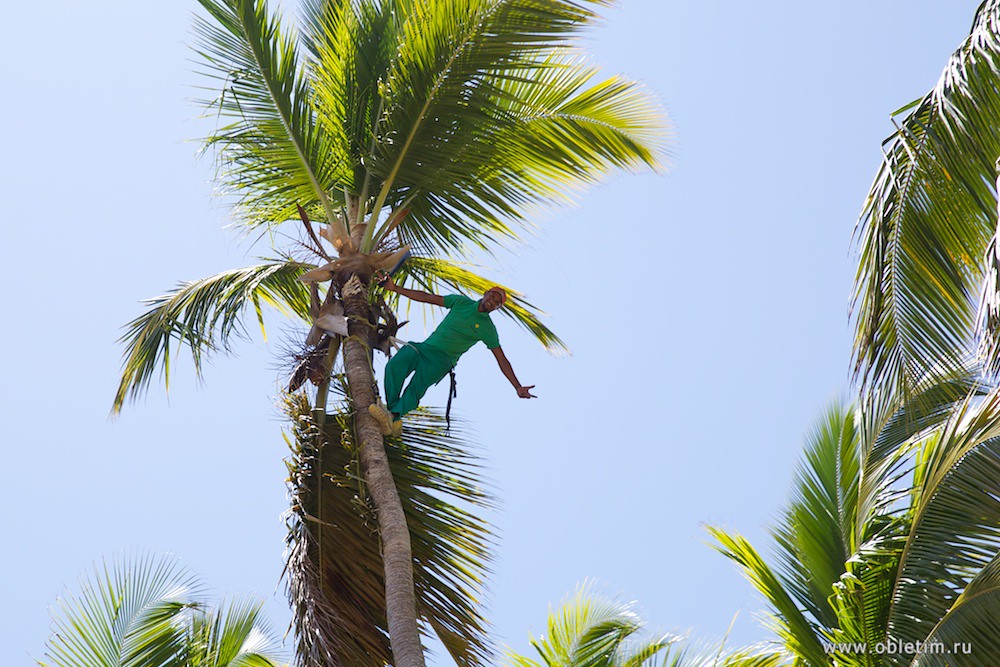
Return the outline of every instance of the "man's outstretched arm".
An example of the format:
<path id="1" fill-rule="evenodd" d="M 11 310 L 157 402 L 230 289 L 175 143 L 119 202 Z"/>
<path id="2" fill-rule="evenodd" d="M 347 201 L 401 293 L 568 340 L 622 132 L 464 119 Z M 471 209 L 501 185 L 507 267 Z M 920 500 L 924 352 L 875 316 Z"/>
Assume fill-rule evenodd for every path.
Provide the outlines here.
<path id="1" fill-rule="evenodd" d="M 519 397 L 524 398 L 537 398 L 529 392 L 536 385 L 526 386 L 521 385 L 503 352 L 501 347 L 497 347 L 490 350 L 496 358 L 501 370 L 505 376 L 515 388 Z"/>
<path id="2" fill-rule="evenodd" d="M 395 284 L 391 277 L 388 277 L 381 283 L 384 288 L 406 297 L 414 301 L 440 306 L 444 306 L 444 300 L 442 296 L 422 291 L 409 289 L 401 287 Z"/>

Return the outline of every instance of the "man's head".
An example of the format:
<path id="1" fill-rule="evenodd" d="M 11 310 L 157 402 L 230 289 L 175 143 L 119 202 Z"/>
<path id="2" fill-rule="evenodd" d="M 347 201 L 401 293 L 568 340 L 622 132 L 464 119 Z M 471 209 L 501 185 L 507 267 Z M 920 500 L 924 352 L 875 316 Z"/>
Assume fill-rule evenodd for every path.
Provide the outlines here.
<path id="1" fill-rule="evenodd" d="M 490 312 L 499 308 L 504 305 L 507 299 L 507 294 L 505 290 L 499 286 L 495 286 L 486 291 L 480 302 L 480 310 L 484 312 Z"/>

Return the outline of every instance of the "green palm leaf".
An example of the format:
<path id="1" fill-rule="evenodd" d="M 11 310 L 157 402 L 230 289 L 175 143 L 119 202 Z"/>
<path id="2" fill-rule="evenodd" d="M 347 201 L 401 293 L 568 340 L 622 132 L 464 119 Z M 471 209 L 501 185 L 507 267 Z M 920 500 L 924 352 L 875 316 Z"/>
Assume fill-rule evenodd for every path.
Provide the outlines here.
<path id="1" fill-rule="evenodd" d="M 927 648 L 912 661 L 913 667 L 943 667 L 958 665 L 991 665 L 1000 653 L 1000 554 L 998 554 L 971 580 L 944 617 L 931 632 L 924 643 Z"/>
<path id="2" fill-rule="evenodd" d="M 796 602 L 786 583 L 765 561 L 751 544 L 742 536 L 714 527 L 708 527 L 708 531 L 718 543 L 717 549 L 740 566 L 744 574 L 758 592 L 763 595 L 773 610 L 770 625 L 788 650 L 809 665 L 828 665 L 832 664 L 823 646 L 820 628 L 804 614 Z"/>
<path id="3" fill-rule="evenodd" d="M 955 604 L 960 593 L 1000 550 L 1000 455 L 1000 394 L 995 392 L 982 401 L 968 401 L 956 411 L 940 436 L 928 442 L 923 464 L 926 469 L 918 473 L 914 495 L 912 528 L 903 550 L 888 621 L 888 632 L 903 642 L 923 641 Z"/>
<path id="4" fill-rule="evenodd" d="M 922 99 L 896 113 L 906 115 L 884 146 L 885 158 L 868 197 L 857 231 L 860 259 L 854 294 L 856 326 L 855 355 L 857 371 L 868 383 L 907 392 L 928 372 L 958 370 L 971 350 L 977 298 L 984 275 L 983 254 L 997 227 L 995 160 L 1000 151 L 1000 4 L 996 0 L 981 3 L 971 33 L 951 58 L 935 88 Z M 994 257 L 984 303 L 987 338 L 985 348 L 996 371 L 999 349 L 995 332 L 998 324 L 997 265 Z"/>
<path id="5" fill-rule="evenodd" d="M 411 172 L 398 173 L 394 184 L 399 193 L 390 198 L 406 205 L 410 213 L 399 227 L 400 239 L 426 252 L 439 251 L 464 253 L 465 242 L 483 249 L 514 233 L 503 220 L 525 223 L 523 215 L 530 204 L 565 201 L 572 190 L 596 180 L 611 169 L 646 165 L 656 168 L 666 133 L 658 107 L 636 83 L 619 77 L 593 83 L 598 71 L 568 49 L 551 49 L 544 59 L 524 68 L 492 73 L 496 88 L 489 91 L 493 97 L 478 112 L 483 118 L 455 116 L 456 128 L 449 129 L 449 137 L 432 142 L 427 158 L 421 158 Z"/>
<path id="6" fill-rule="evenodd" d="M 706 644 L 700 647 L 687 646 L 679 647 L 682 637 L 668 634 L 649 638 L 640 636 L 646 624 L 634 611 L 631 604 L 593 594 L 590 583 L 585 583 L 555 611 L 550 612 L 544 636 L 530 639 L 542 662 L 508 651 L 506 663 L 514 667 L 646 667 L 778 667 L 792 664 L 790 656 L 772 646 L 758 645 L 727 651 L 722 644 Z"/>
<path id="7" fill-rule="evenodd" d="M 295 613 L 300 657 L 304 664 L 379 665 L 391 661 L 386 633 L 384 576 L 375 516 L 360 473 L 353 430 L 353 416 L 346 412 L 328 415 L 323 438 L 319 438 L 306 401 L 300 396 L 289 396 L 288 409 L 296 425 L 290 443 L 294 451 L 290 465 L 293 508 L 289 524 L 289 592 Z M 406 417 L 401 445 L 387 448 L 392 473 L 398 487 L 411 535 L 419 616 L 439 637 L 459 666 L 484 665 L 493 652 L 480 607 L 486 570 L 489 562 L 491 538 L 487 524 L 472 513 L 475 508 L 491 507 L 493 501 L 481 477 L 477 461 L 453 426 L 446 434 L 442 415 L 422 410 Z"/>
<path id="8" fill-rule="evenodd" d="M 494 140 L 497 147 L 494 162 L 520 175 L 524 196 L 540 193 L 547 197 L 556 197 L 567 182 L 590 182 L 613 167 L 628 168 L 643 164 L 656 169 L 667 132 L 657 105 L 638 83 L 621 77 L 594 81 L 600 72 L 571 50 L 555 50 L 536 72 L 524 72 L 522 76 L 513 76 L 503 82 L 504 93 L 501 103 L 515 120 L 498 132 Z"/>
<path id="9" fill-rule="evenodd" d="M 824 641 L 867 642 L 873 645 L 885 637 L 885 622 L 905 527 L 895 516 L 904 493 L 902 480 L 912 468 L 912 440 L 949 417 L 951 406 L 965 398 L 973 384 L 968 375 L 949 381 L 924 385 L 916 395 L 874 394 L 858 411 L 834 404 L 827 410 L 807 439 L 805 455 L 796 472 L 790 505 L 774 530 L 777 565 L 773 569 L 745 539 L 714 528 L 709 530 L 721 544 L 721 551 L 741 565 L 753 585 L 764 595 L 773 609 L 773 628 L 794 653 L 811 664 L 829 664 L 831 657 L 821 648 Z M 864 665 L 865 656 L 840 656 L 841 662 L 860 659 Z"/>
<path id="10" fill-rule="evenodd" d="M 590 583 L 583 583 L 575 594 L 549 615 L 546 634 L 530 641 L 542 661 L 508 651 L 505 662 L 512 667 L 630 667 L 777 667 L 791 665 L 790 656 L 770 646 L 758 645 L 727 651 L 722 644 L 706 644 L 701 647 L 680 646 L 681 637 L 669 634 L 647 638 L 640 635 L 646 624 L 633 610 L 633 605 L 594 594 Z"/>
<path id="11" fill-rule="evenodd" d="M 217 609 L 208 610 L 204 613 L 196 615 L 193 619 L 190 631 L 189 647 L 186 667 L 276 667 L 273 657 L 277 648 L 268 627 L 263 621 L 261 610 L 264 603 L 247 599 L 237 599 Z"/>
<path id="12" fill-rule="evenodd" d="M 336 215 L 331 198 L 341 191 L 338 186 L 349 186 L 352 173 L 343 142 L 319 129 L 308 81 L 303 75 L 295 37 L 284 32 L 278 19 L 269 13 L 265 0 L 199 0 L 215 21 L 196 18 L 196 29 L 208 77 L 221 82 L 222 96 L 202 103 L 237 121 L 218 129 L 205 143 L 218 148 L 222 166 L 219 173 L 228 187 L 240 194 L 246 224 L 275 223 L 295 217 L 296 205 L 319 205 L 339 238 L 347 235 Z"/>
<path id="13" fill-rule="evenodd" d="M 975 368 L 965 367 L 949 377 L 939 373 L 924 378 L 910 395 L 903 395 L 887 390 L 872 390 L 862 395 L 858 413 L 861 444 L 860 456 L 864 464 L 862 475 L 862 488 L 869 481 L 878 481 L 881 477 L 875 473 L 886 465 L 887 460 L 898 458 L 899 449 L 921 433 L 930 431 L 948 419 L 957 405 L 972 395 L 982 396 L 987 389 L 976 380 L 977 372 Z"/>
<path id="14" fill-rule="evenodd" d="M 837 615 L 829 600 L 833 585 L 839 581 L 848 560 L 856 547 L 855 522 L 858 508 L 859 478 L 859 441 L 852 411 L 835 404 L 828 409 L 807 440 L 804 459 L 796 470 L 790 507 L 773 533 L 778 547 L 779 570 L 787 588 L 808 613 L 822 625 L 828 627 L 836 625 Z"/>
<path id="15" fill-rule="evenodd" d="M 632 667 L 651 666 L 656 658 L 662 658 L 664 664 L 677 664 L 676 655 L 671 655 L 671 648 L 679 638 L 670 634 L 639 641 L 637 635 L 646 625 L 629 604 L 593 594 L 590 584 L 585 583 L 555 611 L 549 614 L 546 634 L 539 638 L 532 638 L 531 643 L 542 659 L 542 663 L 509 651 L 507 661 L 515 667 L 539 667 L 543 664 L 549 667 Z"/>
<path id="16" fill-rule="evenodd" d="M 261 304 L 268 304 L 287 316 L 297 316 L 309 322 L 309 296 L 307 288 L 295 279 L 308 267 L 292 262 L 275 262 L 224 272 L 202 280 L 184 283 L 168 294 L 147 301 L 149 309 L 126 326 L 126 332 L 119 340 L 125 347 L 122 376 L 113 407 L 113 413 L 119 412 L 127 398 L 135 399 L 146 389 L 161 364 L 164 381 L 169 386 L 171 346 L 174 342 L 186 344 L 190 348 L 196 371 L 200 374 L 204 355 L 218 350 L 228 351 L 231 337 L 246 335 L 241 319 L 246 309 L 252 305 L 263 333 L 264 328 Z"/>
<path id="17" fill-rule="evenodd" d="M 699 667 L 791 667 L 794 663 L 789 655 L 768 645 L 762 645 L 723 653 L 714 657 L 704 659 L 692 665 Z M 682 663 L 686 665 L 692 663 Z"/>
<path id="18" fill-rule="evenodd" d="M 275 645 L 260 617 L 260 603 L 235 602 L 220 611 L 206 609 L 199 599 L 201 585 L 173 559 L 155 559 L 149 555 L 115 562 L 110 568 L 106 563 L 83 582 L 79 595 L 60 598 L 54 621 L 54 633 L 47 643 L 46 662 L 38 663 L 44 667 L 278 667 L 274 650 Z"/>
<path id="19" fill-rule="evenodd" d="M 138 558 L 131 564 L 121 563 L 96 569 L 90 579 L 83 581 L 80 596 L 59 599 L 59 613 L 54 619 L 54 634 L 47 644 L 47 655 L 51 662 L 42 665 L 56 667 L 157 667 L 177 664 L 177 658 L 183 653 L 186 638 L 179 620 L 190 608 L 190 595 L 196 591 L 194 579 L 173 561 L 156 562 L 151 557 Z"/>
<path id="20" fill-rule="evenodd" d="M 368 193 L 381 187 L 381 182 L 365 166 L 379 132 L 378 124 L 383 120 L 381 86 L 398 46 L 396 33 L 397 21 L 388 3 L 378 3 L 370 1 L 348 3 L 335 0 L 309 0 L 305 5 L 305 29 L 303 38 L 311 55 L 308 65 L 312 80 L 319 130 L 328 135 L 336 146 L 347 172 L 341 186 L 354 193 L 360 193 L 361 203 L 367 203 Z M 361 220 L 349 220 L 352 225 Z"/>
<path id="21" fill-rule="evenodd" d="M 583 4 L 561 0 L 432 0 L 416 2 L 402 1 L 390 3 L 400 16 L 399 38 L 401 47 L 391 65 L 384 84 L 387 135 L 377 144 L 369 168 L 384 181 L 373 208 L 377 213 L 388 200 L 391 189 L 420 183 L 424 170 L 436 171 L 452 158 L 446 154 L 462 148 L 498 115 L 494 102 L 501 96 L 496 84 L 515 68 L 538 66 L 538 56 L 565 41 L 597 16 Z"/>

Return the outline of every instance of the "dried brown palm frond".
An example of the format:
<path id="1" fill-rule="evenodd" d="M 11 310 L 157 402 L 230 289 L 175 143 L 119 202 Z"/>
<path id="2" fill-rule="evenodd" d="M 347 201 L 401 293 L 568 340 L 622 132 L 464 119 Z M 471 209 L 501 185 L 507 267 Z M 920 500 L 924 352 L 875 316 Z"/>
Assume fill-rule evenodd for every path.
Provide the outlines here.
<path id="1" fill-rule="evenodd" d="M 292 504 L 288 519 L 287 583 L 294 616 L 300 665 L 347 665 L 354 667 L 391 663 L 385 615 L 384 571 L 374 510 L 360 474 L 351 414 L 346 410 L 328 415 L 322 435 L 311 416 L 309 403 L 300 395 L 289 395 L 285 407 L 294 425 L 288 440 L 293 453 L 288 463 Z M 481 607 L 492 539 L 488 525 L 472 511 L 493 506 L 493 500 L 481 477 L 478 461 L 454 429 L 446 435 L 443 415 L 421 410 L 406 418 L 403 436 L 386 449 L 410 529 L 419 615 L 426 631 L 434 630 L 460 667 L 484 665 L 493 653 Z"/>
<path id="2" fill-rule="evenodd" d="M 316 346 L 312 347 L 307 346 L 304 350 L 294 353 L 292 357 L 295 363 L 294 368 L 291 373 L 288 388 L 288 392 L 295 392 L 308 381 L 318 387 L 328 376 L 328 357 L 331 344 L 338 346 L 340 342 L 340 336 L 332 337 L 328 335 L 324 335 Z"/>

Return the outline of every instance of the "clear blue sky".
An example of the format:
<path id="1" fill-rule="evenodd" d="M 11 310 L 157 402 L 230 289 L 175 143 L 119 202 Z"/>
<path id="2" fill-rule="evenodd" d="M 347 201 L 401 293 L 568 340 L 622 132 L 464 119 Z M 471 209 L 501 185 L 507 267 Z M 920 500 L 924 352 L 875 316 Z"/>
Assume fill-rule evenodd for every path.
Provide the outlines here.
<path id="1" fill-rule="evenodd" d="M 501 341 L 522 381 L 537 385 L 537 401 L 518 401 L 484 348 L 472 350 L 460 364 L 458 410 L 477 430 L 504 508 L 492 517 L 501 537 L 492 585 L 491 612 L 500 641 L 523 651 L 529 631 L 540 633 L 548 609 L 588 576 L 636 601 L 652 626 L 718 639 L 739 609 L 731 646 L 766 637 L 751 616 L 762 606 L 733 566 L 706 545 L 704 522 L 738 529 L 759 546 L 786 497 L 803 434 L 824 405 L 849 387 L 848 303 L 853 269 L 851 233 L 891 126 L 887 114 L 928 90 L 969 28 L 978 1 L 849 0 L 841 3 L 625 0 L 587 40 L 599 63 L 644 80 L 666 106 L 678 131 L 669 175 L 621 175 L 581 196 L 577 207 L 546 211 L 528 247 L 503 257 L 498 277 L 528 293 L 575 352 L 571 358 L 551 358 L 509 321 L 499 321 Z M 141 312 L 139 301 L 187 280 L 242 265 L 256 254 L 227 229 L 228 211 L 213 195 L 211 162 L 195 154 L 209 121 L 195 119 L 190 23 L 195 0 L 166 3 L 52 1 L 9 5 L 3 54 L 2 161 L 4 326 L 0 330 L 3 391 L 2 568 L 5 609 L 0 649 L 7 665 L 32 665 L 49 631 L 47 606 L 95 560 L 133 549 L 176 552 L 218 592 L 254 591 L 268 598 L 268 615 L 283 631 L 289 617 L 280 580 L 286 503 L 280 417 L 274 407 L 281 322 L 274 318 L 269 346 L 258 337 L 209 367 L 202 386 L 181 357 L 169 399 L 158 389 L 114 423 L 107 419 L 120 364 L 119 327 Z M 429 403 L 444 404 L 444 384 L 428 394 Z M 422 338 L 419 322 L 407 333 Z"/>

